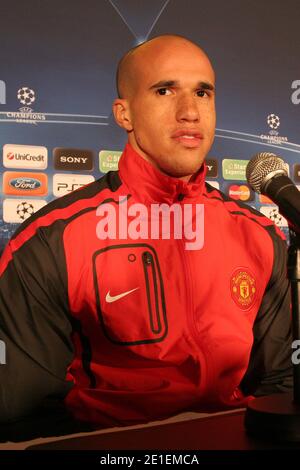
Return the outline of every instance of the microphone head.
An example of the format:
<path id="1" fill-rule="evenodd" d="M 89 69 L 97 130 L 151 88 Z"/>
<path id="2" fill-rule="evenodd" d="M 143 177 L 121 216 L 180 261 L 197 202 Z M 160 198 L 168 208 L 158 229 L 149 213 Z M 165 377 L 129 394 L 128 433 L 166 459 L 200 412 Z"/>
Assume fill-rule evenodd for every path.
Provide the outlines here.
<path id="1" fill-rule="evenodd" d="M 273 176 L 281 174 L 282 175 L 288 176 L 288 169 L 287 165 L 282 158 L 272 153 L 266 152 L 261 152 L 252 157 L 248 164 L 246 168 L 246 176 L 248 183 L 256 193 L 262 193 L 266 184 Z"/>

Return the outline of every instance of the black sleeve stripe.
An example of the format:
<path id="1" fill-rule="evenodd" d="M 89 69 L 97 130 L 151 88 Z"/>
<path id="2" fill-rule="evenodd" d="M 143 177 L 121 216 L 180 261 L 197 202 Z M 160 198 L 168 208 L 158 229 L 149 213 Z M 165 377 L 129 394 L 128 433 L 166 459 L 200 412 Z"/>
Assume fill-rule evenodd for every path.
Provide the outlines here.
<path id="1" fill-rule="evenodd" d="M 257 396 L 268 395 L 274 393 L 291 391 L 292 387 L 292 364 L 291 359 L 292 327 L 290 305 L 291 301 L 290 290 L 290 284 L 287 278 L 287 251 L 285 242 L 277 236 L 274 230 L 270 227 L 264 227 L 269 233 L 272 240 L 274 249 L 273 266 L 272 272 L 253 326 L 253 330 L 254 340 L 247 370 L 240 385 L 244 393 Z"/>
<path id="2" fill-rule="evenodd" d="M 86 199 L 84 200 L 92 199 L 102 191 L 105 189 L 109 189 L 113 192 L 117 191 L 122 183 L 117 172 L 109 172 L 101 178 L 67 195 L 52 201 L 34 214 L 20 225 L 11 238 L 13 240 L 30 225 L 40 218 L 45 216 L 56 209 L 66 209 L 80 199 Z"/>
<path id="3" fill-rule="evenodd" d="M 42 227 L 51 227 L 56 222 L 60 220 L 64 220 L 66 224 L 75 218 L 90 210 L 94 210 L 102 201 L 102 192 L 106 189 L 117 191 L 122 183 L 115 171 L 110 173 L 99 180 L 57 200 L 53 201 L 33 215 L 21 225 L 9 242 L 2 255 L 0 262 L 0 275 L 4 272 L 8 264 L 12 258 L 13 253 L 20 249 L 24 243 L 34 236 L 38 229 Z"/>
<path id="4" fill-rule="evenodd" d="M 206 183 L 207 194 L 203 195 L 209 199 L 215 199 L 223 202 L 229 213 L 233 214 L 242 215 L 247 217 L 254 222 L 256 222 L 261 226 L 266 229 L 270 227 L 273 233 L 279 235 L 280 239 L 285 240 L 285 237 L 282 231 L 268 218 L 266 216 L 250 206 L 240 201 L 235 200 L 226 195 L 222 192 L 212 187 Z"/>

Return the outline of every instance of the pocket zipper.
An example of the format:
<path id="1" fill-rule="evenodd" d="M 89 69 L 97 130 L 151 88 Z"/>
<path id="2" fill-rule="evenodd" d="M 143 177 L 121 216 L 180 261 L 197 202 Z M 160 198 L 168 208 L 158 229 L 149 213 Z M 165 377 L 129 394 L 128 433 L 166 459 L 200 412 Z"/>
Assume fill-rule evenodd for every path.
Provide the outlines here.
<path id="1" fill-rule="evenodd" d="M 148 251 L 144 251 L 142 255 L 146 286 L 149 316 L 150 318 L 150 326 L 153 333 L 157 334 L 161 333 L 162 329 L 161 321 L 160 319 L 158 287 L 157 282 L 155 265 L 152 253 Z"/>

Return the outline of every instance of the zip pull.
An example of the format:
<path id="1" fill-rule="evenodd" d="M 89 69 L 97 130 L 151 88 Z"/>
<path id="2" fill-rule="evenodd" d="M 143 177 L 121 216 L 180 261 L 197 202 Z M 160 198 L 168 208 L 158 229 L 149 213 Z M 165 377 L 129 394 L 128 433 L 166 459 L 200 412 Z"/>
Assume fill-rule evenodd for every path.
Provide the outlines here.
<path id="1" fill-rule="evenodd" d="M 144 263 L 148 265 L 151 265 L 153 261 L 153 259 L 152 254 L 150 252 L 146 251 L 147 252 L 144 252 L 142 256 L 143 258 Z"/>

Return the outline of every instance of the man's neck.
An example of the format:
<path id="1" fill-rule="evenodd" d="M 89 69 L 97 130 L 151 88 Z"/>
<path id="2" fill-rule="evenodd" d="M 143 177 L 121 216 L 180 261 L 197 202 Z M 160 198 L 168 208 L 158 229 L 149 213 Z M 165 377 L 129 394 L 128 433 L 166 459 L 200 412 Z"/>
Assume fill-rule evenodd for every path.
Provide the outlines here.
<path id="1" fill-rule="evenodd" d="M 193 182 L 194 180 L 197 176 L 198 171 L 193 174 L 189 175 L 179 176 L 175 176 L 166 172 L 157 165 L 153 160 L 149 158 L 140 150 L 135 142 L 130 140 L 132 139 L 128 139 L 128 142 L 132 147 L 140 156 L 142 158 L 147 161 L 159 171 L 164 174 L 170 177 L 176 178 L 185 182 Z"/>

